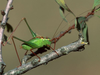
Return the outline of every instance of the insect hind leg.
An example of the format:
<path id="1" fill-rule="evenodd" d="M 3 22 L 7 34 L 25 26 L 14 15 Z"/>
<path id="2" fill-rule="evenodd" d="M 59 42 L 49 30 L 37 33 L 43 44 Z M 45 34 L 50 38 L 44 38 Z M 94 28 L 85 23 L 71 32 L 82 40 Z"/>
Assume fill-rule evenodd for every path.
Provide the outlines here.
<path id="1" fill-rule="evenodd" d="M 21 67 L 22 64 L 18 54 L 16 46 L 13 38 L 15 37 L 13 35 L 12 37 L 12 41 L 14 45 L 15 50 L 19 61 Z"/>
<path id="2" fill-rule="evenodd" d="M 49 46 L 59 57 L 59 55 L 55 50 L 55 46 L 53 49 L 50 45 L 46 45 Z"/>

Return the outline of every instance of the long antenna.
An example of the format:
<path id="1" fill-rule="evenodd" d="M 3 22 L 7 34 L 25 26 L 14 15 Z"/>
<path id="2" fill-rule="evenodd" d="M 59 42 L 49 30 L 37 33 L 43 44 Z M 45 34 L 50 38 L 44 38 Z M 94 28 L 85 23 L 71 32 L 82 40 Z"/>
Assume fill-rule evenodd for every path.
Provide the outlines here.
<path id="1" fill-rule="evenodd" d="M 52 38 L 54 38 L 55 35 L 63 22 L 63 18 L 56 30 Z M 69 13 L 64 17 L 67 17 L 67 15 L 71 14 Z"/>
<path id="2" fill-rule="evenodd" d="M 59 34 L 57 32 L 63 22 L 63 20 L 62 20 L 56 30 L 53 36 L 53 39 L 55 37 L 56 33 Z M 86 12 L 92 10 L 90 9 L 88 10 L 87 10 L 78 15 L 79 16 L 85 13 Z M 70 25 L 70 22 L 71 22 L 76 18 L 74 18 L 69 22 Z M 68 14 L 71 14 L 69 13 L 65 16 L 66 18 Z M 66 26 L 65 24 L 64 26 L 61 30 Z"/>

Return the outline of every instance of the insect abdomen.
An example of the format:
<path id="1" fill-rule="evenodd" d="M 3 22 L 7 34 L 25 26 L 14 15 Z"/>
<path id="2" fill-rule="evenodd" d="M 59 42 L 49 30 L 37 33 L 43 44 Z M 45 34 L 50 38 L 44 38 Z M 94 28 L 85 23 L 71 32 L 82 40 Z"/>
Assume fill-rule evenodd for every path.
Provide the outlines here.
<path id="1" fill-rule="evenodd" d="M 32 47 L 35 48 L 33 47 L 38 48 L 48 45 L 51 45 L 51 42 L 49 40 L 51 39 L 47 39 L 38 38 L 32 42 L 37 46 Z"/>
<path id="2" fill-rule="evenodd" d="M 34 44 L 31 46 L 30 46 L 26 44 L 22 44 L 22 48 L 26 50 L 35 49 L 36 48 L 40 48 L 47 45 L 51 45 L 51 42 L 49 41 L 50 39 L 37 38 L 36 39 L 32 39 L 29 41 L 27 41 Z"/>

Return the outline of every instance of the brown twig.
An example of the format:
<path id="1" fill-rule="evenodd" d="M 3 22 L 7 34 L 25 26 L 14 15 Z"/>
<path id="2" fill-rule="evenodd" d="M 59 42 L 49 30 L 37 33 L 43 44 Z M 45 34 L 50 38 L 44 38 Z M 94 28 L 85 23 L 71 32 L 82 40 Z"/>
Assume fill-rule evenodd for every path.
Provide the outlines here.
<path id="1" fill-rule="evenodd" d="M 74 24 L 71 26 L 64 32 L 57 37 L 50 40 L 52 43 L 57 42 L 59 39 L 67 33 L 71 31 L 73 29 L 75 29 L 75 24 Z M 86 18 L 85 22 L 86 21 L 90 18 L 91 15 L 92 17 L 94 14 L 94 12 L 96 9 L 95 8 L 85 16 Z M 56 38 L 56 41 L 55 40 Z"/>

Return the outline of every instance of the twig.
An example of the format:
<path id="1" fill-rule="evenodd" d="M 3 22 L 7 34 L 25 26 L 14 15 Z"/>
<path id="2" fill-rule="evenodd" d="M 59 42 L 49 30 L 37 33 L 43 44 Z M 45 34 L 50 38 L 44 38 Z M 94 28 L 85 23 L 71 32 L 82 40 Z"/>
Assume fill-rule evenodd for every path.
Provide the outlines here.
<path id="1" fill-rule="evenodd" d="M 63 36 L 67 33 L 71 32 L 72 29 L 75 29 L 75 24 L 74 24 L 71 26 L 65 31 L 59 35 L 55 38 L 51 39 L 52 43 L 56 42 Z M 88 21 L 94 14 L 94 11 L 97 9 L 93 9 L 92 11 L 88 13 L 85 17 L 86 17 L 86 20 L 84 21 Z M 55 40 L 56 40 L 56 41 L 55 42 Z"/>
<path id="2" fill-rule="evenodd" d="M 12 5 L 11 5 L 13 1 L 14 0 L 8 0 L 7 5 L 5 11 L 1 11 L 1 13 L 3 16 L 3 17 L 0 27 L 0 74 L 2 74 L 4 69 L 6 65 L 3 61 L 2 54 L 2 43 L 1 45 L 2 41 L 3 35 L 6 23 L 7 23 L 8 17 L 9 12 L 12 7 Z"/>

